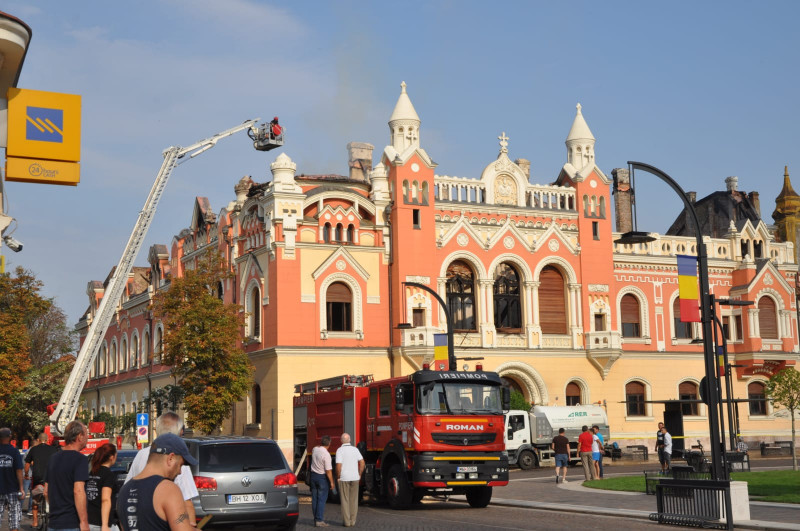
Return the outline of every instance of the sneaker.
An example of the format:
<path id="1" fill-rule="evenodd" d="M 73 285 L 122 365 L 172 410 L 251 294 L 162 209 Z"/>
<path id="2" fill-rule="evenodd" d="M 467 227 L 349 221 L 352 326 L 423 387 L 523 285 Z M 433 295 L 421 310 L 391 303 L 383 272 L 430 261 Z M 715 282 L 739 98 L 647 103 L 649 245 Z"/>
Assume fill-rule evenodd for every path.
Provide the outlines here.
<path id="1" fill-rule="evenodd" d="M 315 522 L 315 527 L 330 527 L 328 526 L 330 525 L 323 521 L 319 521 Z"/>
<path id="2" fill-rule="evenodd" d="M 30 517 L 32 517 L 33 516 L 33 512 L 31 511 L 29 511 L 25 514 Z"/>
<path id="3" fill-rule="evenodd" d="M 562 477 L 562 483 L 567 483 L 568 481 L 565 476 L 563 479 Z"/>
<path id="4" fill-rule="evenodd" d="M 555 480 L 558 485 L 559 481 L 559 476 L 557 475 L 556 474 L 555 479 Z"/>

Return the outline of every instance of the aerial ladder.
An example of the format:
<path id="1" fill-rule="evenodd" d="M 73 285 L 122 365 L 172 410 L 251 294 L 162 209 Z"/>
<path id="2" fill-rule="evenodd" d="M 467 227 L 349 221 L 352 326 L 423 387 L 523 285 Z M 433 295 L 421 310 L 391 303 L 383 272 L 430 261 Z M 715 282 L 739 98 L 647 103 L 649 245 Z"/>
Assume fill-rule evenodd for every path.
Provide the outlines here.
<path id="1" fill-rule="evenodd" d="M 282 146 L 284 142 L 284 128 L 277 126 L 277 117 L 268 124 L 257 125 L 259 119 L 250 120 L 186 147 L 174 146 L 165 149 L 163 153 L 163 163 L 138 218 L 117 266 L 113 272 L 79 353 L 58 404 L 47 408 L 53 412 L 50 414 L 51 434 L 58 436 L 63 434 L 67 424 L 74 419 L 79 408 L 80 396 L 85 385 L 108 327 L 113 317 L 121 297 L 134 261 L 143 243 L 156 211 L 157 206 L 171 174 L 175 167 L 197 156 L 215 146 L 220 139 L 230 136 L 242 130 L 246 130 L 256 150 L 267 151 Z"/>

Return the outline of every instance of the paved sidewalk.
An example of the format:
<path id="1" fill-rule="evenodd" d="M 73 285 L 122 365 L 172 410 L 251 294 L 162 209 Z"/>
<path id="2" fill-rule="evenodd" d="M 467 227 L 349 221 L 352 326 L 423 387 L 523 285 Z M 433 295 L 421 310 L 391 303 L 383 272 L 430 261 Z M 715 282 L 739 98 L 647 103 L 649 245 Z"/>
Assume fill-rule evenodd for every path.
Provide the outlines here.
<path id="1" fill-rule="evenodd" d="M 495 489 L 492 504 L 519 507 L 542 509 L 647 519 L 649 515 L 657 510 L 655 496 L 637 493 L 602 490 L 583 487 L 583 474 L 570 474 L 566 484 L 556 484 L 553 476 L 545 477 L 512 479 L 508 487 Z M 800 530 L 800 505 L 750 501 L 751 520 L 734 521 L 736 528 L 749 529 L 775 529 Z M 618 474 L 606 474 L 610 477 Z"/>

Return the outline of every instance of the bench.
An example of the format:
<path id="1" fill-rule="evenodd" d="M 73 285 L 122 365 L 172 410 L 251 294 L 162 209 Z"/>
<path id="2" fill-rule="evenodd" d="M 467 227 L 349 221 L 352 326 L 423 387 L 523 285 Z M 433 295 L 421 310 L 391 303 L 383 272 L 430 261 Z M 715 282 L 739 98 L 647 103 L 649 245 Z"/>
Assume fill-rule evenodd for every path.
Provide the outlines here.
<path id="1" fill-rule="evenodd" d="M 656 486 L 659 480 L 663 478 L 661 470 L 651 470 L 649 471 L 644 471 L 645 483 L 646 488 L 645 493 L 648 495 L 656 495 Z"/>
<path id="2" fill-rule="evenodd" d="M 657 506 L 657 512 L 649 515 L 650 520 L 665 524 L 703 527 L 712 528 L 734 528 L 725 519 L 731 508 L 726 506 L 730 498 L 726 496 L 726 491 L 730 491 L 730 481 L 661 479 L 656 486 Z"/>
<path id="3" fill-rule="evenodd" d="M 791 441 L 780 441 L 772 443 L 761 443 L 760 446 L 761 456 L 790 456 L 791 454 L 792 445 Z"/>
<path id="4" fill-rule="evenodd" d="M 647 461 L 648 459 L 648 448 L 643 445 L 633 445 L 631 446 L 626 446 L 627 454 L 631 455 L 632 458 L 639 458 L 640 460 Z"/>
<path id="5" fill-rule="evenodd" d="M 742 452 L 725 452 L 725 458 L 729 472 L 749 472 L 750 470 L 749 454 Z"/>

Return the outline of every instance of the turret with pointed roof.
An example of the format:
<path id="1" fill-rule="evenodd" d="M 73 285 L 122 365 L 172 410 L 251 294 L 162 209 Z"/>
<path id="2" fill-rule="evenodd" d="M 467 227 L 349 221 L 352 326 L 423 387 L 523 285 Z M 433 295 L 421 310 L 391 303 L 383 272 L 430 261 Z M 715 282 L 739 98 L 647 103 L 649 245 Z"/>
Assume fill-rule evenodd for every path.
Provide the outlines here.
<path id="1" fill-rule="evenodd" d="M 391 134 L 391 144 L 397 152 L 402 153 L 409 147 L 413 145 L 419 146 L 419 130 L 421 122 L 411 101 L 406 91 L 406 82 L 401 82 L 401 93 L 388 123 Z"/>
<path id="2" fill-rule="evenodd" d="M 791 184 L 788 170 L 788 166 L 785 166 L 783 187 L 779 195 L 776 199 L 776 208 L 772 215 L 775 222 L 776 230 L 776 238 L 781 241 L 790 242 L 794 244 L 796 262 L 800 263 L 800 251 L 799 247 L 800 241 L 800 197 L 793 189 Z"/>
<path id="3" fill-rule="evenodd" d="M 570 130 L 565 142 L 567 149 L 568 161 L 575 169 L 579 171 L 585 167 L 593 165 L 595 156 L 594 151 L 595 139 L 582 114 L 582 107 L 579 102 L 576 106 L 577 112 Z"/>

